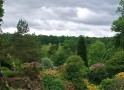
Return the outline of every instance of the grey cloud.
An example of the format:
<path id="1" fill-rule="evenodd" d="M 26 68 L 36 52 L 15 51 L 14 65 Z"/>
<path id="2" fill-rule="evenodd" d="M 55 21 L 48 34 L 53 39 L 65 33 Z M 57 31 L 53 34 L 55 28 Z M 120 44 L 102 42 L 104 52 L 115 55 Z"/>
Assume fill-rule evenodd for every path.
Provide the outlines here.
<path id="1" fill-rule="evenodd" d="M 24 19 L 29 23 L 29 27 L 32 28 L 33 28 L 40 32 L 40 31 L 45 30 L 49 31 L 56 30 L 60 31 L 63 30 L 76 31 L 74 32 L 79 33 L 75 30 L 79 30 L 83 32 L 91 32 L 95 34 L 98 34 L 96 29 L 99 29 L 99 33 L 101 34 L 105 34 L 104 31 L 110 33 L 110 27 L 107 26 L 110 26 L 112 22 L 112 21 L 118 17 L 118 14 L 115 13 L 117 7 L 119 2 L 119 0 L 97 0 L 99 1 L 93 0 L 51 0 L 10 0 L 6 0 L 5 3 L 4 7 L 5 9 L 5 14 L 3 18 L 5 24 L 3 24 L 3 28 L 15 27 L 16 29 L 16 25 L 19 19 Z M 78 9 L 76 8 L 81 8 L 81 9 L 85 8 L 90 11 L 89 12 L 88 16 L 85 18 L 79 17 L 78 14 Z M 85 12 L 82 12 L 82 15 L 85 14 Z M 108 29 L 104 29 L 104 27 L 108 27 L 106 28 Z M 90 14 L 91 11 L 91 16 Z M 95 27 L 97 26 L 98 28 Z"/>

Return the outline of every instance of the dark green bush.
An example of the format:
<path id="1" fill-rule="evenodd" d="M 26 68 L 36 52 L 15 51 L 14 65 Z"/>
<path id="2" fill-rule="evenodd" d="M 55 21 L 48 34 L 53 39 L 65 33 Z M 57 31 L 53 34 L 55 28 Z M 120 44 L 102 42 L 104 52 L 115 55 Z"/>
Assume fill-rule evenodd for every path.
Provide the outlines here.
<path id="1" fill-rule="evenodd" d="M 82 72 L 81 72 L 83 69 L 83 65 L 84 65 L 83 61 L 80 56 L 73 55 L 75 56 L 71 56 L 67 59 L 65 69 L 66 69 L 67 79 L 70 80 L 74 79 L 75 78 L 81 78 L 82 76 Z"/>
<path id="2" fill-rule="evenodd" d="M 55 66 L 60 66 L 64 64 L 66 60 L 66 56 L 67 57 L 65 53 L 64 52 L 60 52 L 55 55 L 56 56 L 53 61 Z"/>
<path id="3" fill-rule="evenodd" d="M 82 73 L 84 65 L 83 61 L 80 56 L 75 55 L 68 57 L 68 58 L 66 62 L 66 67 L 65 65 L 66 74 L 65 72 L 67 80 L 73 81 L 72 82 L 74 85 L 76 90 L 83 90 L 85 88 L 85 84 L 84 86 L 82 79 L 83 75 Z"/>
<path id="4" fill-rule="evenodd" d="M 52 76 L 45 74 L 47 75 L 44 75 L 42 79 L 43 81 L 44 86 L 44 90 L 65 90 L 64 87 L 64 86 L 61 80 L 57 79 L 56 79 Z"/>
<path id="5" fill-rule="evenodd" d="M 120 51 L 116 52 L 112 58 L 112 59 L 107 62 L 106 68 L 109 74 L 109 77 L 111 77 L 117 73 L 124 72 L 124 51 Z"/>

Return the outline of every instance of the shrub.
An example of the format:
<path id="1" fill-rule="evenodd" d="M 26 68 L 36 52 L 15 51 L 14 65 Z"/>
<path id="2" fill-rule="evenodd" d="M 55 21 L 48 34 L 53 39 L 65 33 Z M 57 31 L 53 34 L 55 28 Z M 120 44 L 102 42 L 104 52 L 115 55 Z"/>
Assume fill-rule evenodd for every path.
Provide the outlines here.
<path id="1" fill-rule="evenodd" d="M 110 79 L 106 79 L 101 82 L 100 87 L 101 90 L 124 90 L 124 78 L 114 77 L 116 78 Z"/>
<path id="2" fill-rule="evenodd" d="M 104 65 L 105 64 L 98 63 L 93 65 L 90 67 L 89 75 L 88 76 L 89 80 L 93 83 L 98 84 L 104 79 L 106 78 L 108 74 Z"/>
<path id="3" fill-rule="evenodd" d="M 80 56 L 75 55 L 68 57 L 68 59 L 67 59 L 65 68 L 66 72 L 65 71 L 67 80 L 71 80 L 73 83 L 75 87 L 75 89 L 79 89 L 80 90 L 84 89 L 84 85 L 85 86 L 83 83 L 82 78 L 82 72 L 84 64 L 83 61 Z"/>
<path id="4" fill-rule="evenodd" d="M 44 86 L 44 90 L 65 90 L 64 87 L 64 86 L 61 80 L 57 79 L 56 80 L 53 76 L 49 75 L 45 74 L 47 75 L 44 75 L 42 79 L 43 81 Z"/>
<path id="5" fill-rule="evenodd" d="M 65 53 L 66 52 L 60 52 L 56 54 L 54 60 L 53 61 L 55 66 L 60 66 L 64 64 L 66 60 L 66 56 L 67 57 Z"/>
<path id="6" fill-rule="evenodd" d="M 42 66 L 38 63 L 36 62 L 33 62 L 29 63 L 23 63 L 21 66 L 22 71 L 21 69 L 22 73 L 22 75 L 29 77 L 31 79 L 39 78 L 38 77 L 39 74 L 38 67 Z"/>
<path id="7" fill-rule="evenodd" d="M 53 69 L 48 69 L 42 72 L 42 76 L 47 75 L 45 74 L 50 75 L 54 77 L 59 77 L 59 75 L 58 71 L 52 70 Z"/>
<path id="8" fill-rule="evenodd" d="M 111 79 L 107 78 L 107 79 L 102 80 L 99 87 L 101 90 L 114 90 L 112 89 L 111 89 L 113 85 L 113 81 L 115 80 Z"/>
<path id="9" fill-rule="evenodd" d="M 115 77 L 124 78 L 124 72 L 121 72 L 117 74 L 116 73 Z"/>
<path id="10" fill-rule="evenodd" d="M 81 57 L 74 55 L 75 56 L 70 56 L 67 60 L 65 68 L 66 69 L 67 79 L 69 80 L 73 80 L 75 78 L 81 78 L 82 77 L 82 73 L 81 70 L 83 70 L 83 66 L 84 64 L 82 59 L 81 58 Z"/>
<path id="11" fill-rule="evenodd" d="M 42 63 L 44 69 L 47 69 L 52 68 L 52 70 L 54 66 L 52 61 L 48 58 L 43 58 L 41 63 Z"/>
<path id="12" fill-rule="evenodd" d="M 124 51 L 119 51 L 115 53 L 111 60 L 108 61 L 106 67 L 107 65 L 107 70 L 109 74 L 109 77 L 111 77 L 117 73 L 123 72 L 124 70 Z"/>

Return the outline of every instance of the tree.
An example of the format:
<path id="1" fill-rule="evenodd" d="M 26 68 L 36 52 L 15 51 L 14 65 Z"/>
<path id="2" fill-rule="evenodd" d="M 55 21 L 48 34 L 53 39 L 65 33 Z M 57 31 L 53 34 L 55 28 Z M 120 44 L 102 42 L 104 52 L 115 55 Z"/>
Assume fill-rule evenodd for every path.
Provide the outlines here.
<path id="1" fill-rule="evenodd" d="M 97 40 L 93 45 L 92 43 L 89 49 L 88 55 L 89 61 L 89 65 L 96 64 L 94 63 L 102 62 L 104 54 L 105 54 L 106 49 L 105 48 L 105 44 L 99 40 Z"/>
<path id="2" fill-rule="evenodd" d="M 77 51 L 76 50 L 76 46 L 77 42 L 76 44 L 75 40 L 65 40 L 63 44 L 63 48 L 65 49 L 69 49 L 73 52 Z"/>
<path id="3" fill-rule="evenodd" d="M 87 54 L 86 45 L 85 38 L 82 36 L 80 36 L 79 39 L 77 46 L 77 55 L 79 55 L 82 59 L 84 61 L 84 65 L 88 67 L 88 63 Z"/>
<path id="4" fill-rule="evenodd" d="M 22 61 L 20 62 L 29 62 L 36 61 L 40 60 L 41 53 L 40 50 L 40 46 L 38 42 L 36 40 L 34 35 L 26 34 L 29 30 L 29 28 L 27 22 L 23 20 L 19 20 L 18 24 L 17 25 L 17 30 L 19 30 L 15 33 L 13 35 L 11 38 L 11 46 L 10 55 L 12 55 L 12 57 L 17 58 L 20 60 Z"/>
<path id="5" fill-rule="evenodd" d="M 11 48 L 10 55 L 11 53 L 12 57 L 17 58 L 20 60 L 22 61 L 20 62 L 29 62 L 36 61 L 40 60 L 41 53 L 40 50 L 40 46 L 38 42 L 37 42 L 33 36 L 28 34 L 22 35 L 16 33 L 14 34 L 13 35 L 11 39 Z"/>
<path id="6" fill-rule="evenodd" d="M 24 34 L 28 32 L 29 30 L 28 23 L 24 20 L 20 19 L 17 25 L 17 31 L 18 29 L 17 33 L 20 34 Z"/>
<path id="7" fill-rule="evenodd" d="M 119 8 L 118 6 L 117 12 L 121 14 L 121 15 L 117 20 L 113 21 L 111 29 L 113 29 L 111 30 L 117 32 L 116 37 L 115 37 L 116 39 L 117 37 L 116 42 L 120 42 L 118 43 L 114 43 L 117 44 L 115 45 L 124 49 L 124 0 L 121 0 L 119 4 Z"/>

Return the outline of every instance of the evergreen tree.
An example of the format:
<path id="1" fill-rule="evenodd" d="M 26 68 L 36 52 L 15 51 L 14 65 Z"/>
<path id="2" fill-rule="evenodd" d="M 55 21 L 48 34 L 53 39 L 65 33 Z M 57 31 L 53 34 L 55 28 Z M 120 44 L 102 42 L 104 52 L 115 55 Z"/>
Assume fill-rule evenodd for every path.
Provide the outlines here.
<path id="1" fill-rule="evenodd" d="M 84 63 L 84 65 L 88 67 L 88 63 L 87 54 L 86 46 L 85 37 L 81 36 L 80 35 L 79 40 L 77 46 L 77 55 L 78 55 L 83 59 Z"/>
<path id="2" fill-rule="evenodd" d="M 11 53 L 12 57 L 17 58 L 22 62 L 29 62 L 36 61 L 40 60 L 40 54 L 41 56 L 40 50 L 40 46 L 39 44 L 34 37 L 36 36 L 34 36 L 29 34 L 25 34 L 29 31 L 29 28 L 27 22 L 23 20 L 19 20 L 18 24 L 17 25 L 17 29 L 18 31 L 12 35 L 14 36 L 11 37 L 11 41 L 10 41 L 12 45 L 11 44 L 11 48 L 10 55 Z"/>
<path id="3" fill-rule="evenodd" d="M 124 49 L 124 0 L 121 0 L 119 4 L 119 6 L 117 10 L 117 12 L 121 14 L 121 16 L 116 20 L 112 23 L 112 29 L 111 27 L 112 31 L 118 32 L 117 33 L 115 37 L 116 38 L 115 42 L 115 46 L 116 46 L 120 47 Z"/>

